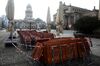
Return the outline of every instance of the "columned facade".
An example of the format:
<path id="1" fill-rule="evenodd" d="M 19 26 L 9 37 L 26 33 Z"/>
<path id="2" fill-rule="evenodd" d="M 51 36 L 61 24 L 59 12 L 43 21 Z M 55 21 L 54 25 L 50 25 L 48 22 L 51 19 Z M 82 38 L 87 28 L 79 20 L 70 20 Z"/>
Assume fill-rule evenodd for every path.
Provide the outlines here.
<path id="1" fill-rule="evenodd" d="M 75 24 L 76 20 L 78 20 L 80 15 L 76 13 L 65 13 L 64 18 L 64 28 L 67 29 L 73 29 L 73 24 Z"/>
<path id="2" fill-rule="evenodd" d="M 64 12 L 64 17 L 63 15 L 64 20 L 64 25 L 63 23 L 64 27 L 62 28 L 67 29 L 73 29 L 73 24 L 75 24 L 76 20 L 78 20 L 81 16 L 82 18 L 83 14 L 85 14 L 91 12 L 90 10 L 78 7 L 70 5 L 65 5 L 65 2 L 63 5 L 64 10 L 63 8 Z M 56 13 L 54 16 L 54 22 L 57 22 L 55 21 L 56 17 Z"/>
<path id="3" fill-rule="evenodd" d="M 30 4 L 28 4 L 26 8 L 25 15 L 25 16 L 24 20 L 15 20 L 15 21 L 17 24 L 17 28 L 24 29 L 35 29 L 36 27 L 36 25 L 34 21 L 33 16 L 32 8 Z"/>

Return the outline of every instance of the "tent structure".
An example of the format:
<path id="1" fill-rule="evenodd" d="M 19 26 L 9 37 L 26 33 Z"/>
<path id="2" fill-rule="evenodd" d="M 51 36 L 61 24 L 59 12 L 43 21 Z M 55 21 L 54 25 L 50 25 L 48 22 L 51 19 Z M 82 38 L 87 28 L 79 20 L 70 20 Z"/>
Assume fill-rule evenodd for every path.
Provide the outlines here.
<path id="1" fill-rule="evenodd" d="M 57 10 L 56 23 L 56 29 L 57 35 L 60 35 L 61 32 L 63 35 L 63 5 L 61 1 L 59 4 L 59 9 Z"/>
<path id="2" fill-rule="evenodd" d="M 14 28 L 14 0 L 8 0 L 6 8 L 6 15 L 9 21 L 8 24 L 8 31 L 12 32 L 10 33 L 12 34 L 14 30 L 13 26 Z"/>
<path id="3" fill-rule="evenodd" d="M 9 46 L 13 44 L 11 43 L 16 43 L 17 42 L 14 38 L 16 37 L 13 36 L 14 28 L 14 0 L 8 0 L 6 7 L 6 15 L 9 21 L 8 24 L 8 31 L 10 32 L 10 36 L 8 38 L 5 42 L 5 44 Z"/>
<path id="4" fill-rule="evenodd" d="M 50 32 L 51 32 L 51 19 L 50 12 L 50 8 L 48 6 L 47 18 L 47 31 Z"/>

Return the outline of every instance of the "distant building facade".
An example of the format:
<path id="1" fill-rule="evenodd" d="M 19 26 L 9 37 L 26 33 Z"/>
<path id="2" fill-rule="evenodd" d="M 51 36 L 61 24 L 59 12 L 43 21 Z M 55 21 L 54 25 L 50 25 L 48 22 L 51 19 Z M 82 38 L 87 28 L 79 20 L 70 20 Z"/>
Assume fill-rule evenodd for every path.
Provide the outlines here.
<path id="1" fill-rule="evenodd" d="M 89 16 L 93 17 L 94 16 L 98 17 L 99 10 L 95 9 L 95 6 L 94 9 L 91 11 L 87 13 L 84 13 L 83 16 Z"/>
<path id="2" fill-rule="evenodd" d="M 8 23 L 9 21 L 5 15 L 2 15 L 0 18 L 0 29 L 5 28 L 7 28 L 8 27 Z"/>
<path id="3" fill-rule="evenodd" d="M 42 20 L 39 18 L 37 18 L 36 20 L 35 18 L 35 22 L 37 26 L 37 30 L 38 28 L 42 29 L 46 28 L 46 23 Z"/>
<path id="4" fill-rule="evenodd" d="M 26 8 L 25 15 L 25 20 L 32 20 L 33 19 L 32 16 L 33 18 L 33 13 L 32 8 L 30 4 L 28 4 Z"/>
<path id="5" fill-rule="evenodd" d="M 26 8 L 25 14 L 25 18 L 22 20 L 15 20 L 16 26 L 16 28 L 20 28 L 21 30 L 21 28 L 26 29 L 37 29 L 37 25 L 39 28 L 43 28 L 40 26 L 45 24 L 46 23 L 42 21 L 42 20 L 37 22 L 33 17 L 33 13 L 32 8 L 30 4 L 28 4 Z M 44 27 L 44 26 L 43 25 L 43 27 Z"/>
<path id="6" fill-rule="evenodd" d="M 62 28 L 67 29 L 73 29 L 73 24 L 75 24 L 76 20 L 77 20 L 81 17 L 86 16 L 92 16 L 90 15 L 94 16 L 97 16 L 97 11 L 95 10 L 92 11 L 87 9 L 82 8 L 70 5 L 65 5 L 65 2 L 63 5 L 63 15 L 64 13 L 63 17 L 64 23 L 63 21 L 64 25 L 63 23 L 64 27 Z M 56 22 L 56 14 L 54 14 L 53 19 L 54 17 L 54 22 Z"/>

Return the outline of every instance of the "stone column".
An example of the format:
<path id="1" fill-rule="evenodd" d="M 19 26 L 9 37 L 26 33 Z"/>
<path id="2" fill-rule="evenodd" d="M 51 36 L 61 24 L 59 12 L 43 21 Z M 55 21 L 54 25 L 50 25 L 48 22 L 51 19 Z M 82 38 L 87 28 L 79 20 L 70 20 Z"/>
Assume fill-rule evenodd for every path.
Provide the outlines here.
<path id="1" fill-rule="evenodd" d="M 70 30 L 71 26 L 71 16 L 69 16 L 68 19 L 68 27 Z"/>
<path id="2" fill-rule="evenodd" d="M 77 17 L 76 13 L 75 15 L 74 13 L 74 24 L 75 24 Z"/>
<path id="3" fill-rule="evenodd" d="M 64 27 L 65 29 L 68 28 L 68 16 L 65 16 L 64 19 Z"/>

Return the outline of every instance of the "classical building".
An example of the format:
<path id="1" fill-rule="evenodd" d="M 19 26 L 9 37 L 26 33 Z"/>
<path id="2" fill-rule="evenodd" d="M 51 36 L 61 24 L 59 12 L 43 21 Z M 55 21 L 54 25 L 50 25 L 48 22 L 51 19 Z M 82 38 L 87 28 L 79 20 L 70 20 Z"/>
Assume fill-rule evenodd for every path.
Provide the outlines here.
<path id="1" fill-rule="evenodd" d="M 91 11 L 83 14 L 82 16 L 89 16 L 93 17 L 94 16 L 98 17 L 99 10 L 95 9 L 95 7 L 94 5 L 94 9 Z"/>
<path id="2" fill-rule="evenodd" d="M 22 20 L 15 20 L 16 26 L 17 28 L 30 29 L 36 28 L 36 26 L 34 22 L 33 16 L 31 15 L 33 15 L 32 8 L 30 4 L 28 4 L 26 8 L 25 14 L 25 18 Z"/>
<path id="3" fill-rule="evenodd" d="M 25 15 L 25 20 L 32 20 L 33 19 L 32 16 L 33 18 L 33 13 L 32 8 L 30 4 L 28 4 L 26 8 Z"/>
<path id="4" fill-rule="evenodd" d="M 32 8 L 30 4 L 28 4 L 26 8 L 25 14 L 25 18 L 20 20 L 15 20 L 16 26 L 16 28 L 29 29 L 35 29 L 39 28 L 37 27 L 42 28 L 46 26 L 45 23 L 46 22 L 41 21 L 43 20 L 37 19 L 35 20 L 33 17 L 33 13 Z"/>
<path id="5" fill-rule="evenodd" d="M 95 16 L 97 16 L 97 12 L 98 14 L 97 10 L 93 10 L 93 11 L 86 9 L 74 6 L 70 5 L 65 5 L 65 2 L 63 5 L 63 17 L 64 23 L 63 21 L 64 25 L 63 23 L 64 27 L 62 28 L 67 29 L 73 29 L 73 25 L 76 21 L 77 20 L 81 17 L 86 16 L 92 16 L 90 15 Z M 56 19 L 56 14 L 54 14 L 53 18 L 54 16 L 54 22 L 57 22 L 55 21 Z"/>
<path id="6" fill-rule="evenodd" d="M 24 21 L 24 26 L 27 28 L 31 28 L 29 29 L 33 28 L 36 28 L 36 26 L 34 22 L 33 15 L 33 13 L 32 8 L 30 4 L 28 4 L 26 8 Z"/>

